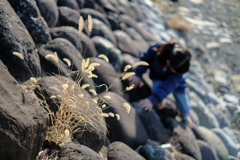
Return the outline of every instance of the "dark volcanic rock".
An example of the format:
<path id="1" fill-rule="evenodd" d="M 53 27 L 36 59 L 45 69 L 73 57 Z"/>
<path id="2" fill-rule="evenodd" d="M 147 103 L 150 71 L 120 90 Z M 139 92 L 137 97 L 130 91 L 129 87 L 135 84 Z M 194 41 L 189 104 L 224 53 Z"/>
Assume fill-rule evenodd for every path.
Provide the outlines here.
<path id="1" fill-rule="evenodd" d="M 92 9 L 86 8 L 82 9 L 80 11 L 81 17 L 82 15 L 85 21 L 88 17 L 88 15 L 89 15 L 93 16 L 91 17 L 97 19 L 103 22 L 111 28 L 111 26 L 109 22 L 104 14 L 98 11 Z"/>
<path id="2" fill-rule="evenodd" d="M 35 158 L 40 150 L 44 141 L 46 135 L 47 129 L 48 119 L 48 115 L 44 108 L 40 106 L 39 102 L 28 94 L 17 82 L 10 74 L 4 65 L 0 60 L 0 76 L 1 74 L 0 83 L 0 94 L 1 92 L 0 101 L 0 138 L 0 151 L 1 157 L 0 159 L 5 160 L 15 159 L 22 160 L 31 160 Z"/>
<path id="3" fill-rule="evenodd" d="M 185 154 L 183 154 L 178 152 L 174 152 L 173 154 L 176 160 L 193 160 L 195 159 Z"/>
<path id="4" fill-rule="evenodd" d="M 197 142 L 199 146 L 201 152 L 202 158 L 204 160 L 218 160 L 217 156 L 216 155 L 215 150 L 214 150 L 208 145 L 209 144 L 205 142 L 200 140 L 197 140 Z"/>
<path id="5" fill-rule="evenodd" d="M 76 0 L 77 4 L 78 2 L 79 9 L 82 9 L 84 6 L 85 0 Z"/>
<path id="6" fill-rule="evenodd" d="M 208 129 L 202 126 L 199 126 L 198 129 L 199 133 L 211 147 L 215 149 L 217 156 L 219 160 L 224 160 L 228 159 L 228 156 L 229 154 L 227 149 L 222 141 L 215 133 Z"/>
<path id="7" fill-rule="evenodd" d="M 1 22 L 0 27 L 0 41 L 1 45 L 0 50 L 0 58 L 4 64 L 8 67 L 9 72 L 18 80 L 25 81 L 29 79 L 29 78 L 33 76 L 37 77 L 41 75 L 40 70 L 41 72 L 39 57 L 35 50 L 35 46 L 33 41 L 27 30 L 22 22 L 18 17 L 10 5 L 6 0 L 2 0 L 4 1 L 1 1 L 0 10 L 1 14 L 0 15 Z M 19 52 L 24 58 L 25 62 L 12 54 L 14 52 Z M 25 63 L 26 61 L 27 65 Z M 29 68 L 27 66 L 28 64 Z M 31 73 L 32 71 L 33 75 Z"/>
<path id="8" fill-rule="evenodd" d="M 58 10 L 55 0 L 35 0 L 39 9 L 40 12 L 42 16 L 45 20 L 47 23 L 49 28 L 54 27 L 56 24 L 58 20 L 58 16 L 59 16 Z"/>
<path id="9" fill-rule="evenodd" d="M 135 57 L 139 57 L 139 53 L 137 49 L 138 46 L 136 44 L 136 46 L 132 44 L 133 41 L 131 37 L 125 32 L 121 30 L 117 30 L 115 31 L 114 32 L 115 37 L 116 35 L 117 41 L 117 47 L 124 53 L 130 54 L 131 55 Z"/>
<path id="10" fill-rule="evenodd" d="M 78 11 L 79 9 L 78 2 L 77 4 L 76 0 L 58 0 L 58 1 L 57 5 L 60 6 L 64 6 Z"/>
<path id="11" fill-rule="evenodd" d="M 71 143 L 67 143 L 69 144 L 64 144 L 62 148 L 59 156 L 60 160 L 103 160 L 105 159 L 91 149 L 83 145 Z"/>
<path id="12" fill-rule="evenodd" d="M 50 33 L 49 35 L 48 27 L 46 22 L 41 15 L 39 10 L 36 4 L 35 0 L 10 0 L 9 2 L 21 20 L 22 21 L 35 42 L 38 43 L 46 43 L 51 40 Z"/>
<path id="13" fill-rule="evenodd" d="M 121 142 L 114 142 L 110 144 L 108 148 L 109 149 L 108 156 L 108 160 L 125 160 L 123 159 L 132 160 L 144 160 L 144 158 L 128 146 L 125 144 Z"/>
<path id="14" fill-rule="evenodd" d="M 179 152 L 190 156 L 194 158 L 195 159 L 200 160 L 202 159 L 199 147 L 196 141 L 196 139 L 194 135 L 191 130 L 187 127 L 188 128 L 185 128 L 176 123 L 176 125 L 173 129 L 173 135 L 170 140 L 170 142 L 172 146 L 175 150 Z M 173 118 L 172 120 L 174 120 Z"/>
<path id="15" fill-rule="evenodd" d="M 122 63 L 122 59 L 121 52 L 116 46 L 106 39 L 102 37 L 96 36 L 92 38 L 92 40 L 95 45 L 96 49 L 98 53 L 99 54 L 103 54 L 107 56 L 109 60 L 109 63 L 116 69 L 120 68 L 120 67 Z"/>
<path id="16" fill-rule="evenodd" d="M 58 38 L 64 38 L 70 41 L 78 50 L 82 55 L 85 58 L 91 57 L 95 57 L 96 55 L 96 51 L 95 46 L 91 39 L 86 35 L 83 33 L 78 33 L 80 32 L 76 29 L 72 27 L 64 26 L 60 27 L 51 28 L 50 33 L 53 39 Z"/>
<path id="17" fill-rule="evenodd" d="M 59 14 L 59 18 L 58 25 L 61 26 L 71 26 L 77 29 L 78 29 L 79 20 L 80 16 L 79 12 L 70 8 L 66 7 L 60 7 L 58 8 Z"/>
<path id="18" fill-rule="evenodd" d="M 117 45 L 117 41 L 115 36 L 111 30 L 106 24 L 101 21 L 97 19 L 92 19 L 93 26 L 90 36 L 91 38 L 95 36 L 99 36 L 104 38 L 108 40 L 115 45 Z M 89 34 L 88 29 L 88 25 L 89 24 L 85 23 L 85 33 L 86 31 L 88 36 Z"/>
<path id="19" fill-rule="evenodd" d="M 110 99 L 104 98 L 106 104 L 108 108 L 103 111 L 103 112 L 107 113 L 111 112 L 115 114 L 120 114 L 120 118 L 119 122 L 115 117 L 110 117 L 106 118 L 106 122 L 108 127 L 109 134 L 107 135 L 110 142 L 119 141 L 120 141 L 126 144 L 130 147 L 134 149 L 136 149 L 139 145 L 143 145 L 146 144 L 147 140 L 147 134 L 145 129 L 141 121 L 134 108 L 130 106 L 131 108 L 129 114 L 128 114 L 123 106 L 123 103 L 127 103 L 127 101 L 117 94 L 113 92 L 107 92 L 102 95 L 103 96 L 109 96 L 112 98 Z"/>
<path id="20" fill-rule="evenodd" d="M 168 150 L 164 149 L 160 146 L 146 145 L 144 145 L 144 146 L 140 148 L 139 153 L 141 155 L 147 160 L 175 160 L 175 159 Z"/>
<path id="21" fill-rule="evenodd" d="M 153 109 L 150 111 L 146 111 L 142 108 L 139 106 L 138 102 L 135 102 L 131 104 L 135 109 L 137 114 L 138 114 L 143 124 L 145 129 L 146 129 L 148 136 L 149 139 L 156 141 L 162 144 L 167 143 L 169 140 L 169 136 L 165 127 L 164 127 L 157 114 Z"/>

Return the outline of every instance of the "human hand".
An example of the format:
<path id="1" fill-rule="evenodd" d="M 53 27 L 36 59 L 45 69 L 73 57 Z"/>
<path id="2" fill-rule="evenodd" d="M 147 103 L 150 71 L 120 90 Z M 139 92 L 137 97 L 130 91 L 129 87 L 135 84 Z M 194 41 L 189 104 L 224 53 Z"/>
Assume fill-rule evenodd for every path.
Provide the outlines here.
<path id="1" fill-rule="evenodd" d="M 140 100 L 139 104 L 141 108 L 145 108 L 146 112 L 147 110 L 150 111 L 151 111 L 153 107 L 153 105 L 151 101 L 147 98 L 146 99 Z"/>
<path id="2" fill-rule="evenodd" d="M 138 85 L 139 87 L 142 81 L 141 78 L 137 77 L 138 76 L 134 76 L 128 79 L 130 82 L 130 87 L 133 83 L 134 84 L 134 88 L 136 88 Z"/>

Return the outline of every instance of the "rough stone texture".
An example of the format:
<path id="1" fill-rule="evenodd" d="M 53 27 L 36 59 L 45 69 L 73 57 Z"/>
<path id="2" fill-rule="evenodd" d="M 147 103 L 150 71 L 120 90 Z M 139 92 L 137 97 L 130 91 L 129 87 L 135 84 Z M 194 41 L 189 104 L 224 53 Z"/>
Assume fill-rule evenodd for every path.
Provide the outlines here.
<path id="1" fill-rule="evenodd" d="M 193 160 L 195 159 L 185 154 L 180 153 L 178 152 L 174 152 L 173 154 L 175 159 L 178 160 Z"/>
<path id="2" fill-rule="evenodd" d="M 90 35 L 90 36 L 91 38 L 95 36 L 99 36 L 104 38 L 108 40 L 116 46 L 117 45 L 117 41 L 115 36 L 112 31 L 106 24 L 101 21 L 97 19 L 92 19 L 93 27 L 91 33 L 92 34 L 89 34 L 88 28 L 88 23 L 85 23 L 85 31 L 87 35 Z M 87 22 L 86 20 L 85 22 Z"/>
<path id="3" fill-rule="evenodd" d="M 80 105 L 79 108 L 84 108 L 84 110 L 79 110 L 79 113 L 87 120 L 86 123 L 83 123 L 76 128 L 80 129 L 78 132 L 74 133 L 73 137 L 81 144 L 86 146 L 92 149 L 97 152 L 99 151 L 104 144 L 106 137 L 106 130 L 105 121 L 102 117 L 97 114 L 102 112 L 99 112 L 99 107 L 90 99 L 94 98 L 86 92 L 88 91 L 83 90 L 80 86 L 75 85 L 75 89 L 74 93 L 75 97 L 80 94 L 84 94 L 84 98 L 79 98 L 78 100 L 80 104 L 86 105 L 86 106 L 82 106 Z M 68 86 L 69 92 L 74 83 L 74 82 L 65 77 L 57 76 L 49 76 L 41 79 L 38 83 L 39 87 L 35 91 L 35 93 L 42 93 L 44 96 L 51 110 L 54 111 L 58 110 L 57 103 L 59 107 L 61 100 L 62 99 L 58 97 L 54 99 L 49 98 L 53 95 L 64 95 L 63 93 L 62 85 L 67 84 L 68 84 L 69 88 Z M 41 95 L 37 95 L 40 97 L 41 99 Z M 87 105 L 85 104 L 90 104 L 87 106 Z M 90 108 L 88 110 L 87 107 Z M 87 118 L 90 117 L 91 115 L 91 118 Z M 81 131 L 86 130 L 83 132 Z"/>
<path id="4" fill-rule="evenodd" d="M 130 104 L 135 108 L 136 112 L 139 116 L 143 124 L 145 129 L 146 129 L 148 136 L 149 139 L 159 142 L 160 144 L 164 144 L 168 142 L 170 137 L 169 136 L 166 129 L 163 125 L 154 109 L 153 108 L 150 112 L 145 110 L 139 106 L 138 102 L 135 102 Z"/>
<path id="5" fill-rule="evenodd" d="M 108 148 L 109 149 L 108 156 L 108 160 L 125 160 L 123 159 L 132 160 L 144 160 L 144 158 L 128 146 L 125 144 L 121 142 L 114 142 L 110 144 Z"/>
<path id="6" fill-rule="evenodd" d="M 213 132 L 218 135 L 218 136 L 222 141 L 226 147 L 229 153 L 229 155 L 231 155 L 235 157 L 237 157 L 238 151 L 238 147 L 236 143 L 229 137 L 230 136 L 226 134 L 222 129 L 218 128 L 216 128 L 212 129 Z"/>
<path id="7" fill-rule="evenodd" d="M 119 18 L 119 19 L 121 23 L 124 23 L 128 26 L 126 27 L 131 27 L 135 29 L 138 33 L 142 35 L 143 38 L 147 41 L 153 42 L 156 41 L 151 34 L 142 27 L 139 25 L 138 24 L 134 19 L 126 15 L 121 15 Z"/>
<path id="8" fill-rule="evenodd" d="M 60 160 L 103 160 L 105 159 L 91 149 L 83 145 L 70 143 L 69 144 L 65 144 L 62 148 L 59 156 Z"/>
<path id="9" fill-rule="evenodd" d="M 95 57 L 96 55 L 96 51 L 95 46 L 91 39 L 86 35 L 83 33 L 78 33 L 80 32 L 76 29 L 72 27 L 67 26 L 64 26 L 60 27 L 51 28 L 50 33 L 53 39 L 58 38 L 64 38 L 70 41 L 78 50 L 84 57 L 84 58 Z"/>
<path id="10" fill-rule="evenodd" d="M 215 149 L 217 156 L 219 160 L 224 160 L 228 159 L 228 155 L 229 155 L 228 151 L 221 139 L 214 133 L 210 130 L 202 126 L 199 126 L 198 129 L 199 133 L 211 147 Z"/>
<path id="11" fill-rule="evenodd" d="M 55 1 L 56 0 L 35 0 L 39 9 L 40 12 L 42 16 L 47 23 L 49 28 L 54 27 L 56 24 L 58 20 L 58 16 L 59 16 L 57 5 Z"/>
<path id="12" fill-rule="evenodd" d="M 150 145 L 147 144 L 140 148 L 139 153 L 141 155 L 147 160 L 175 160 L 175 159 L 168 150 L 164 149 L 160 146 L 156 146 Z"/>
<path id="13" fill-rule="evenodd" d="M 60 7 L 58 8 L 59 14 L 58 26 L 71 26 L 77 29 L 78 29 L 80 15 L 78 11 L 72 9 L 67 7 Z"/>
<path id="14" fill-rule="evenodd" d="M 39 10 L 36 4 L 35 0 L 10 0 L 9 2 L 21 20 L 24 24 L 30 34 L 35 42 L 38 43 L 46 43 L 51 40 L 50 33 L 49 35 L 48 27 L 46 22 L 41 15 Z"/>
<path id="15" fill-rule="evenodd" d="M 133 41 L 131 37 L 125 32 L 121 30 L 118 30 L 114 31 L 114 33 L 115 37 L 116 35 L 117 41 L 117 47 L 124 53 L 130 54 L 131 55 L 135 57 L 139 57 L 139 53 L 137 49 L 138 46 L 137 45 L 133 45 Z"/>
<path id="16" fill-rule="evenodd" d="M 30 160 L 35 159 L 42 146 L 44 140 L 46 135 L 47 129 L 48 119 L 48 115 L 44 108 L 40 106 L 39 102 L 28 94 L 17 82 L 9 73 L 6 66 L 0 61 L 0 72 L 1 76 L 0 81 L 0 94 L 1 92 L 0 101 L 0 138 L 0 152 L 2 160 L 12 159 L 25 160 Z"/>
<path id="17" fill-rule="evenodd" d="M 98 11 L 92 9 L 86 8 L 82 9 L 80 11 L 81 17 L 82 15 L 84 20 L 85 20 L 87 19 L 89 14 L 93 17 L 92 18 L 98 19 L 99 20 L 103 22 L 111 28 L 111 26 L 105 15 Z"/>
<path id="18" fill-rule="evenodd" d="M 215 152 L 216 151 L 212 149 L 208 144 L 208 143 L 205 142 L 200 140 L 197 140 L 197 142 L 199 146 L 201 152 L 202 158 L 204 160 L 218 160 L 217 156 Z"/>
<path id="19" fill-rule="evenodd" d="M 195 159 L 200 160 L 202 159 L 199 147 L 197 144 L 196 139 L 194 135 L 190 129 L 188 128 L 183 127 L 175 122 L 174 123 L 176 124 L 172 125 L 173 129 L 173 135 L 170 140 L 170 142 L 172 146 L 175 150 L 179 152 L 190 156 L 194 158 Z M 173 118 L 172 120 L 174 120 Z"/>
<path id="20" fill-rule="evenodd" d="M 39 57 L 35 50 L 35 46 L 33 41 L 27 30 L 10 5 L 6 0 L 4 0 L 0 2 L 0 13 L 1 11 L 0 17 L 1 21 L 0 28 L 0 37 L 1 37 L 0 41 L 1 45 L 0 50 L 0 58 L 4 64 L 8 67 L 9 72 L 14 76 L 14 78 L 20 81 L 25 81 L 29 79 L 29 78 L 33 76 L 37 77 L 40 76 L 41 72 Z M 19 52 L 24 58 L 25 62 L 12 54 L 14 52 Z M 27 66 L 28 64 L 29 68 Z M 31 73 L 32 71 L 33 75 Z"/>
<path id="21" fill-rule="evenodd" d="M 79 11 L 79 7 L 77 2 L 75 1 L 77 0 L 58 0 L 57 6 L 58 5 L 59 6 L 63 6 L 73 9 L 77 11 Z"/>
<path id="22" fill-rule="evenodd" d="M 121 52 L 116 46 L 106 39 L 102 37 L 96 36 L 92 38 L 92 40 L 95 45 L 96 49 L 98 53 L 98 55 L 103 54 L 107 56 L 109 60 L 109 63 L 116 69 L 120 68 L 120 67 L 122 64 L 122 59 Z"/>
<path id="23" fill-rule="evenodd" d="M 113 92 L 107 92 L 102 95 L 103 96 L 107 96 L 107 95 L 111 97 L 111 99 L 108 99 L 104 98 L 105 101 L 107 106 L 112 106 L 103 111 L 103 112 L 107 113 L 111 112 L 115 114 L 119 114 L 120 116 L 120 121 L 117 120 L 116 117 L 110 117 L 106 118 L 106 122 L 108 127 L 109 134 L 107 135 L 110 142 L 119 141 L 120 141 L 126 144 L 130 147 L 134 149 L 136 149 L 139 145 L 143 145 L 146 144 L 147 140 L 147 133 L 139 117 L 136 113 L 135 109 L 131 106 L 131 109 L 129 114 L 127 114 L 125 108 L 123 107 L 123 103 L 127 103 L 127 101 L 117 94 Z"/>

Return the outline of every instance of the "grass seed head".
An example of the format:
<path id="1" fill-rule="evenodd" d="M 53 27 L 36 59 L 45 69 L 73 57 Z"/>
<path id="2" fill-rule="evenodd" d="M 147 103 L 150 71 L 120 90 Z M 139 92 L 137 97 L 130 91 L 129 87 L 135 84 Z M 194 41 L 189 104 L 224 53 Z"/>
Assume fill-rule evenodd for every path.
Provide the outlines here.
<path id="1" fill-rule="evenodd" d="M 111 97 L 109 96 L 105 96 L 102 98 L 111 99 Z"/>
<path id="2" fill-rule="evenodd" d="M 108 116 L 114 117 L 114 114 L 111 112 L 107 113 L 110 115 Z"/>
<path id="3" fill-rule="evenodd" d="M 138 66 L 141 65 L 148 66 L 150 65 L 146 62 L 144 61 L 140 61 L 135 63 L 132 65 L 133 68 Z"/>
<path id="4" fill-rule="evenodd" d="M 106 106 L 106 104 L 103 104 L 102 107 L 103 110 Z"/>
<path id="5" fill-rule="evenodd" d="M 84 84 L 84 86 L 83 84 L 81 88 L 84 89 L 90 86 L 90 84 Z"/>
<path id="6" fill-rule="evenodd" d="M 63 58 L 63 62 L 64 60 L 70 68 L 71 65 L 71 61 L 69 59 L 65 58 Z"/>
<path id="7" fill-rule="evenodd" d="M 107 62 L 109 62 L 109 60 L 107 56 L 103 54 L 101 54 L 97 57 L 102 58 Z"/>
<path id="8" fill-rule="evenodd" d="M 14 55 L 23 60 L 24 60 L 24 57 L 18 52 L 13 52 L 13 56 Z"/>
<path id="9" fill-rule="evenodd" d="M 49 98 L 54 99 L 57 97 L 54 95 L 53 95 Z"/>
<path id="10" fill-rule="evenodd" d="M 88 66 L 90 61 L 90 58 L 88 58 L 86 59 L 85 68 L 89 67 Z"/>
<path id="11" fill-rule="evenodd" d="M 100 115 L 104 117 L 109 117 L 109 114 L 105 113 L 101 113 Z"/>
<path id="12" fill-rule="evenodd" d="M 37 80 L 33 77 L 31 77 L 30 79 L 35 85 L 37 82 Z"/>
<path id="13" fill-rule="evenodd" d="M 133 66 L 129 65 L 126 65 L 124 69 L 124 73 L 125 72 L 131 68 Z"/>
<path id="14" fill-rule="evenodd" d="M 119 122 L 120 119 L 120 115 L 119 114 L 115 114 L 116 117 Z"/>
<path id="15" fill-rule="evenodd" d="M 49 54 L 44 57 L 47 59 L 52 59 L 58 63 L 58 57 L 56 52 L 53 54 Z"/>
<path id="16" fill-rule="evenodd" d="M 94 95 L 96 96 L 97 94 L 95 90 L 93 89 L 88 90 Z"/>
<path id="17" fill-rule="evenodd" d="M 88 15 L 88 29 L 89 33 L 91 33 L 93 26 L 92 19 L 91 15 Z"/>
<path id="18" fill-rule="evenodd" d="M 84 21 L 82 16 L 80 16 L 79 21 L 79 26 L 78 30 L 79 28 L 79 33 L 82 33 L 84 26 Z"/>
<path id="19" fill-rule="evenodd" d="M 123 103 L 123 105 L 125 108 L 127 113 L 129 114 L 131 109 L 131 106 L 127 103 Z"/>
<path id="20" fill-rule="evenodd" d="M 126 87 L 126 91 L 129 91 L 133 89 L 135 85 L 134 84 L 130 85 L 132 86 Z"/>
<path id="21" fill-rule="evenodd" d="M 98 104 L 97 100 L 96 99 L 92 99 L 93 102 L 97 104 Z"/>
<path id="22" fill-rule="evenodd" d="M 128 72 L 130 73 L 126 73 L 122 78 L 122 80 L 125 80 L 134 75 L 135 75 L 135 72 Z"/>

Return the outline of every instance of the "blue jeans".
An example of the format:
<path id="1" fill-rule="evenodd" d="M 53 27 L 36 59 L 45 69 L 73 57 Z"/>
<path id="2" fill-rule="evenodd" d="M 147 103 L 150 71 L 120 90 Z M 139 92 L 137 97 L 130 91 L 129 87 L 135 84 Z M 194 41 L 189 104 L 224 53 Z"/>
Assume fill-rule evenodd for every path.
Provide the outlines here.
<path id="1" fill-rule="evenodd" d="M 175 91 L 174 93 L 173 91 L 174 98 L 175 96 L 176 104 L 178 108 L 181 113 L 181 116 L 184 117 L 188 115 L 189 115 L 190 111 L 191 111 L 191 107 L 190 105 L 188 96 L 185 90 L 184 89 L 184 93 Z M 161 85 L 162 81 L 160 80 L 153 80 L 153 85 L 152 92 Z"/>

